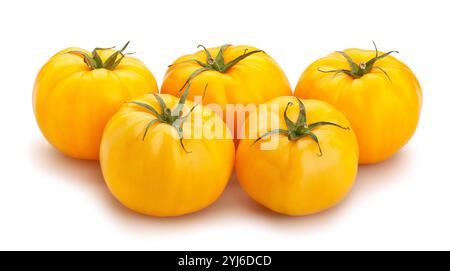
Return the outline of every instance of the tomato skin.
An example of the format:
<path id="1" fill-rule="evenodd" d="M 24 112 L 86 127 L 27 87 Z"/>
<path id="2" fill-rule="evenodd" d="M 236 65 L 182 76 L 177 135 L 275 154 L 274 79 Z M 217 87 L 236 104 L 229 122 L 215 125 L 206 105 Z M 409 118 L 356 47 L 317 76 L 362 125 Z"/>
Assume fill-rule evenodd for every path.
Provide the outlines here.
<path id="1" fill-rule="evenodd" d="M 192 100 L 196 96 L 202 96 L 207 85 L 206 93 L 202 103 L 206 105 L 216 104 L 221 108 L 215 112 L 222 116 L 223 120 L 227 123 L 226 116 L 226 105 L 230 104 L 234 105 L 238 104 L 247 105 L 252 104 L 257 105 L 271 99 L 279 96 L 292 95 L 292 90 L 288 80 L 282 69 L 279 66 L 268 54 L 261 52 L 252 55 L 240 61 L 224 73 L 213 70 L 202 72 L 191 81 L 191 89 L 188 98 Z M 186 63 L 171 65 L 166 72 L 161 89 L 161 93 L 166 93 L 178 96 L 180 89 L 194 71 L 202 67 L 194 61 Z M 244 51 L 249 51 L 258 50 L 256 47 L 240 45 L 238 46 L 230 46 L 224 52 L 224 59 L 226 63 L 243 54 Z M 184 55 L 173 62 L 177 63 L 191 59 L 195 59 L 206 63 L 206 54 L 202 49 L 194 54 Z M 237 129 L 245 119 L 245 110 L 241 107 L 237 112 L 242 115 L 243 119 L 234 118 L 234 120 L 228 120 L 228 125 L 234 132 L 235 137 L 237 134 Z M 220 47 L 217 47 L 208 49 L 214 58 L 217 54 Z M 215 110 L 214 106 L 210 107 Z"/>
<path id="2" fill-rule="evenodd" d="M 143 135 L 147 124 L 156 116 L 133 104 L 125 104 L 111 119 L 105 128 L 100 151 L 100 162 L 104 178 L 112 194 L 125 206 L 139 213 L 155 216 L 176 216 L 194 212 L 209 206 L 218 198 L 225 188 L 233 168 L 235 151 L 232 137 L 225 123 L 211 110 L 198 105 L 192 113 L 193 118 L 183 124 L 183 133 L 190 131 L 201 131 L 205 127 L 193 123 L 207 123 L 211 121 L 215 122 L 215 129 L 220 132 L 222 139 L 202 137 L 189 139 L 185 134 L 183 141 L 186 151 L 182 148 L 178 135 L 174 127 L 168 124 L 158 122 L 150 127 L 144 139 Z M 159 106 L 154 96 L 144 95 L 133 100 L 149 104 L 159 110 Z M 169 108 L 174 108 L 179 99 L 171 95 L 161 94 L 162 98 Z M 188 112 L 194 103 L 187 100 L 183 112 Z"/>
<path id="3" fill-rule="evenodd" d="M 67 48 L 54 55 L 42 68 L 36 78 L 33 94 L 33 107 L 36 119 L 41 131 L 49 143 L 68 156 L 81 159 L 98 160 L 100 143 L 103 130 L 108 120 L 120 107 L 126 101 L 135 96 L 150 92 L 157 92 L 158 88 L 154 77 L 140 60 L 126 56 L 114 70 L 100 69 L 91 70 L 84 62 L 82 57 L 66 52 L 75 51 L 81 51 L 91 55 L 88 51 L 78 48 Z M 104 61 L 115 51 L 110 49 L 99 51 L 100 56 Z"/>
<path id="4" fill-rule="evenodd" d="M 308 215 L 322 211 L 338 203 L 350 190 L 354 182 L 357 171 L 358 161 L 358 147 L 356 137 L 352 130 L 347 130 L 332 126 L 322 126 L 312 130 L 318 138 L 323 154 L 319 156 L 318 146 L 310 137 L 304 137 L 291 141 L 285 135 L 272 135 L 271 138 L 279 138 L 279 144 L 273 149 L 261 149 L 264 140 L 255 143 L 253 139 L 240 139 L 236 157 L 236 171 L 239 182 L 243 188 L 255 201 L 272 210 L 279 213 L 294 216 Z M 296 103 L 296 99 L 292 96 L 275 98 L 267 102 L 269 106 L 268 114 L 274 114 L 279 120 L 279 126 L 266 127 L 262 125 L 254 126 L 249 125 L 250 120 L 266 119 L 267 115 L 258 110 L 252 112 L 245 122 L 247 134 L 260 136 L 267 131 L 279 128 L 286 129 L 286 125 L 283 119 L 283 111 L 289 102 Z M 320 121 L 329 121 L 348 127 L 349 123 L 345 116 L 328 104 L 317 100 L 303 100 L 306 110 L 308 124 Z M 287 112 L 288 117 L 293 120 L 298 116 L 300 110 L 295 106 L 291 106 Z M 279 107 L 272 108 L 275 104 Z"/>
<path id="5" fill-rule="evenodd" d="M 348 117 L 359 141 L 360 156 L 359 160 L 360 164 L 370 164 L 384 161 L 393 155 L 403 146 L 407 143 L 412 136 L 418 124 L 422 101 L 422 92 L 418 81 L 412 71 L 404 64 L 391 55 L 377 61 L 374 65 L 382 68 L 388 75 L 389 79 L 380 69 L 373 69 L 368 73 L 359 78 L 354 79 L 350 76 L 342 73 L 338 74 L 320 72 L 319 70 L 349 69 L 349 65 L 343 56 L 336 52 L 312 63 L 304 72 L 299 79 L 294 95 L 306 99 L 317 99 L 329 102 Z M 343 50 L 357 63 L 367 61 L 375 56 L 375 51 L 356 49 Z"/>

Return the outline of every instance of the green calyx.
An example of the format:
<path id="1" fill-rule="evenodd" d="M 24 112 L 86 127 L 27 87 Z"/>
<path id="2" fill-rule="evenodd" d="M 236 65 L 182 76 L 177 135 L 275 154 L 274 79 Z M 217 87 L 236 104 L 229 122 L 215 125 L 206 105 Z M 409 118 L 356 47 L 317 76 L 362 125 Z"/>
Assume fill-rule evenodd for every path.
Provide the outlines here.
<path id="1" fill-rule="evenodd" d="M 202 45 L 198 45 L 197 48 L 203 48 L 206 54 L 206 60 L 205 62 L 195 59 L 190 59 L 169 65 L 169 67 L 180 64 L 192 62 L 195 62 L 202 67 L 196 70 L 189 76 L 187 80 L 181 88 L 181 90 L 194 78 L 201 73 L 208 70 L 213 70 L 221 73 L 225 73 L 233 66 L 239 62 L 247 57 L 256 53 L 263 52 L 262 50 L 249 51 L 246 49 L 243 54 L 230 61 L 225 63 L 223 54 L 227 48 L 231 46 L 227 44 L 220 47 L 219 51 L 214 59 L 206 47 Z"/>
<path id="2" fill-rule="evenodd" d="M 317 137 L 313 132 L 315 128 L 328 125 L 335 126 L 342 129 L 349 130 L 349 127 L 344 127 L 338 124 L 330 122 L 324 121 L 313 123 L 308 125 L 307 122 L 305 106 L 300 99 L 296 97 L 300 109 L 299 114 L 295 122 L 289 119 L 287 115 L 287 111 L 289 107 L 293 105 L 292 101 L 288 103 L 284 111 L 284 118 L 287 128 L 288 129 L 275 129 L 265 133 L 256 139 L 253 144 L 270 135 L 279 134 L 285 135 L 291 141 L 295 141 L 299 139 L 307 136 L 314 140 L 318 146 L 319 150 L 319 156 L 322 156 L 322 150 L 319 141 Z"/>
<path id="3" fill-rule="evenodd" d="M 91 70 L 105 68 L 103 69 L 113 70 L 119 65 L 123 58 L 127 55 L 134 54 L 132 53 L 124 53 L 125 49 L 126 49 L 130 42 L 129 40 L 120 50 L 113 53 L 103 62 L 101 58 L 98 53 L 98 50 L 103 50 L 112 49 L 116 47 L 104 48 L 95 48 L 90 55 L 84 52 L 80 51 L 72 51 L 66 53 L 72 54 L 81 56 L 86 64 Z"/>
<path id="4" fill-rule="evenodd" d="M 392 53 L 400 53 L 397 51 L 390 51 L 381 55 L 380 56 L 376 45 L 372 40 L 375 48 L 375 57 L 374 57 L 366 62 L 364 61 L 360 62 L 359 64 L 355 63 L 349 55 L 342 51 L 337 51 L 337 53 L 341 54 L 347 61 L 350 66 L 350 69 L 323 70 L 318 67 L 318 71 L 326 73 L 334 73 L 335 75 L 341 73 L 347 74 L 353 78 L 359 78 L 370 72 L 374 69 L 377 69 L 383 72 L 390 81 L 392 82 L 389 76 L 385 70 L 379 66 L 375 66 L 376 62 L 381 59 L 386 57 Z"/>
<path id="5" fill-rule="evenodd" d="M 156 123 L 164 123 L 173 126 L 176 130 L 178 134 L 182 148 L 188 153 L 191 152 L 186 150 L 183 141 L 183 130 L 182 126 L 184 122 L 189 116 L 198 104 L 195 104 L 189 111 L 185 116 L 182 111 L 184 106 L 190 89 L 190 85 L 188 85 L 185 90 L 181 96 L 177 105 L 172 109 L 167 106 L 164 101 L 159 95 L 155 93 L 151 93 L 156 99 L 160 107 L 160 112 L 150 105 L 148 104 L 137 101 L 128 102 L 144 108 L 157 117 L 150 121 L 146 126 L 142 140 L 145 140 L 146 135 L 149 129 Z M 204 89 L 206 90 L 207 84 Z"/>

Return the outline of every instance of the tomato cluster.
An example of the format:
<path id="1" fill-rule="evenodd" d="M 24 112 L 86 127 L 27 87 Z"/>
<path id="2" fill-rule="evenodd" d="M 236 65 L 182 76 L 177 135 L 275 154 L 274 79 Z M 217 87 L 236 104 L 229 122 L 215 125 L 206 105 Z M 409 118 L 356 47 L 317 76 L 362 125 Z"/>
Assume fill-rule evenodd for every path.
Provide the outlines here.
<path id="1" fill-rule="evenodd" d="M 333 53 L 312 63 L 301 75 L 293 96 L 290 85 L 283 71 L 267 53 L 254 47 L 225 45 L 208 49 L 202 45 L 198 52 L 180 57 L 167 70 L 160 92 L 152 74 L 141 61 L 125 53 L 128 43 L 118 51 L 111 48 L 96 48 L 91 52 L 78 48 L 68 48 L 54 55 L 43 67 L 36 78 L 33 95 L 33 107 L 38 125 L 48 142 L 65 154 L 74 158 L 99 160 L 105 181 L 110 191 L 122 204 L 139 213 L 156 216 L 174 216 L 195 212 L 210 205 L 222 194 L 234 168 L 240 185 L 255 201 L 276 212 L 288 215 L 304 215 L 316 213 L 337 204 L 351 189 L 357 174 L 358 164 L 376 163 L 391 157 L 411 138 L 418 124 L 422 101 L 421 88 L 413 72 L 391 54 L 395 51 L 385 53 L 371 50 L 350 49 Z"/>

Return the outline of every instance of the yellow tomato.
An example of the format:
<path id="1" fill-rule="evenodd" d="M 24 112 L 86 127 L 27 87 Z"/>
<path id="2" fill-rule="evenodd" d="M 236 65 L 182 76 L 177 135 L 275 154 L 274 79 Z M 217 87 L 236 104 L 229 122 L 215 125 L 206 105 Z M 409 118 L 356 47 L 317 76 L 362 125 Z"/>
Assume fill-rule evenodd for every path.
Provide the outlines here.
<path id="1" fill-rule="evenodd" d="M 123 51 L 126 46 L 119 51 L 115 51 L 111 49 L 96 49 L 91 53 L 79 48 L 68 48 L 54 55 L 43 67 L 36 78 L 33 95 L 33 107 L 37 122 L 45 138 L 55 147 L 67 155 L 76 158 L 97 160 L 99 155 L 99 148 L 103 129 L 109 119 L 125 101 L 135 96 L 145 93 L 157 91 L 157 85 L 153 76 L 143 63 L 137 59 L 127 56 Z"/>
<path id="2" fill-rule="evenodd" d="M 238 180 L 246 192 L 257 202 L 274 211 L 288 215 L 308 215 L 324 210 L 338 203 L 350 190 L 354 182 L 357 171 L 358 161 L 358 147 L 355 134 L 349 127 L 349 123 L 345 116 L 330 105 L 324 102 L 316 100 L 305 100 L 301 101 L 294 96 L 276 98 L 267 102 L 267 109 L 259 108 L 251 113 L 245 122 L 245 139 L 240 139 L 236 159 L 236 171 Z"/>
<path id="3" fill-rule="evenodd" d="M 209 108 L 198 106 L 193 109 L 193 102 L 184 100 L 168 94 L 154 95 L 147 94 L 125 105 L 114 115 L 105 128 L 100 151 L 100 162 L 104 178 L 112 194 L 125 206 L 139 213 L 156 216 L 173 216 L 191 213 L 206 207 L 214 202 L 224 190 L 233 169 L 235 151 L 232 137 L 225 123 Z M 211 130 L 214 134 L 206 134 Z"/>
<path id="4" fill-rule="evenodd" d="M 422 94 L 420 85 L 412 71 L 404 64 L 389 54 L 393 52 L 383 53 L 376 51 L 356 49 L 348 49 L 342 52 L 333 53 L 312 63 L 305 71 L 299 79 L 295 92 L 296 96 L 307 99 L 318 99 L 330 103 L 347 116 L 358 138 L 360 153 L 359 163 L 366 164 L 380 162 L 395 154 L 402 146 L 406 144 L 413 134 L 417 126 L 421 109 L 422 99 Z"/>
<path id="5" fill-rule="evenodd" d="M 208 86 L 202 103 L 208 105 L 219 114 L 233 131 L 233 135 L 237 135 L 237 129 L 245 119 L 246 114 L 252 110 L 252 105 L 257 105 L 276 97 L 286 95 L 292 95 L 291 87 L 283 71 L 269 55 L 259 49 L 249 46 L 237 46 L 225 45 L 217 48 L 206 49 L 202 45 L 203 50 L 179 58 L 171 65 L 166 73 L 161 89 L 161 93 L 168 93 L 174 95 L 178 95 L 179 90 L 183 89 L 189 80 L 192 87 L 188 98 L 192 99 L 196 96 L 202 96 L 206 85 Z M 242 105 L 235 108 L 231 107 L 226 111 L 226 105 Z M 227 114 L 232 117 L 227 118 Z"/>

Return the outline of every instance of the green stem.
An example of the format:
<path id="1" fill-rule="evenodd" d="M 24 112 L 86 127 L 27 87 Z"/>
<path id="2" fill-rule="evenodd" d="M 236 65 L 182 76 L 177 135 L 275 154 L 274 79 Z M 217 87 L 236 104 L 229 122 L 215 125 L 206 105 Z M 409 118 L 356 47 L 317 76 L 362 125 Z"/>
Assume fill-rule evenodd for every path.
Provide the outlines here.
<path id="1" fill-rule="evenodd" d="M 347 74 L 348 75 L 355 79 L 363 76 L 366 74 L 371 72 L 374 68 L 379 70 L 383 72 L 386 77 L 392 82 L 387 72 L 379 66 L 374 66 L 377 61 L 388 56 L 392 53 L 400 53 L 397 51 L 390 51 L 381 55 L 380 56 L 375 42 L 373 42 L 375 49 L 375 57 L 367 61 L 363 61 L 358 64 L 354 62 L 352 58 L 349 55 L 342 51 L 337 51 L 337 53 L 341 54 L 347 61 L 351 69 L 324 70 L 322 70 L 319 66 L 318 71 L 326 73 L 334 73 L 334 75 L 341 73 Z"/>
<path id="2" fill-rule="evenodd" d="M 307 123 L 306 112 L 305 107 L 302 101 L 297 97 L 296 97 L 299 108 L 299 114 L 295 123 L 287 117 L 287 111 L 289 107 L 293 105 L 292 101 L 287 104 L 283 114 L 287 129 L 276 129 L 266 132 L 256 139 L 253 143 L 254 144 L 264 138 L 271 135 L 278 134 L 285 135 L 291 141 L 295 141 L 307 136 L 314 140 L 318 146 L 319 152 L 319 156 L 322 156 L 322 149 L 320 145 L 319 140 L 313 132 L 317 127 L 324 126 L 328 125 L 337 127 L 342 129 L 349 130 L 349 127 L 344 127 L 338 124 L 332 122 L 322 121 L 313 123 L 309 125 Z"/>
<path id="3" fill-rule="evenodd" d="M 259 52 L 265 53 L 261 50 L 256 50 L 248 52 L 246 48 L 243 53 L 243 54 L 230 61 L 225 64 L 224 55 L 225 50 L 232 45 L 227 44 L 221 46 L 215 58 L 213 58 L 210 52 L 206 47 L 202 45 L 198 45 L 198 48 L 202 48 L 205 52 L 206 56 L 206 60 L 205 62 L 195 59 L 190 59 L 174 63 L 168 67 L 180 64 L 191 62 L 196 62 L 202 68 L 197 69 L 191 74 L 189 76 L 186 81 L 181 88 L 180 91 L 192 80 L 201 73 L 205 71 L 212 70 L 222 73 L 226 73 L 229 69 L 244 59 L 256 53 L 261 53 Z"/>
<path id="4" fill-rule="evenodd" d="M 152 93 L 155 98 L 160 106 L 160 112 L 150 105 L 148 104 L 137 101 L 128 102 L 137 105 L 145 109 L 154 115 L 156 118 L 151 120 L 146 126 L 142 140 L 145 140 L 148 131 L 154 124 L 158 122 L 167 124 L 173 126 L 176 130 L 179 137 L 182 148 L 188 153 L 191 151 L 187 151 L 184 145 L 183 140 L 183 130 L 182 126 L 184 122 L 196 107 L 198 104 L 194 105 L 184 116 L 182 110 L 186 102 L 190 87 L 189 83 L 181 96 L 178 103 L 173 110 L 167 107 L 166 103 L 164 101 L 159 95 L 160 94 Z"/>
<path id="5" fill-rule="evenodd" d="M 128 45 L 129 45 L 130 41 L 128 41 L 122 48 L 121 50 L 115 52 L 111 55 L 103 62 L 99 55 L 98 51 L 112 49 L 116 47 L 102 48 L 98 47 L 94 49 L 90 55 L 84 52 L 80 51 L 70 51 L 66 53 L 77 55 L 81 56 L 86 64 L 91 70 L 105 68 L 103 69 L 113 70 L 117 67 L 126 55 L 133 54 L 124 52 Z"/>

